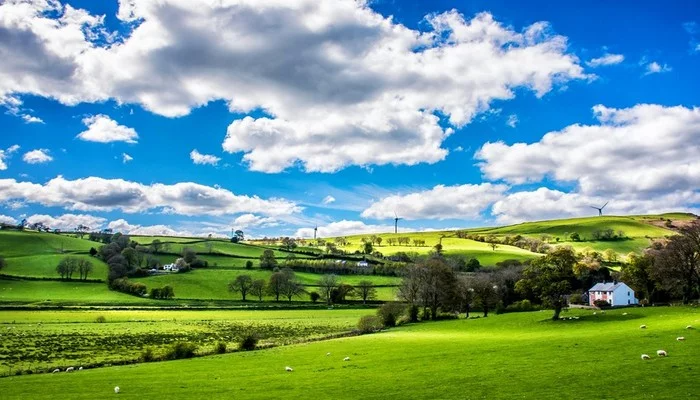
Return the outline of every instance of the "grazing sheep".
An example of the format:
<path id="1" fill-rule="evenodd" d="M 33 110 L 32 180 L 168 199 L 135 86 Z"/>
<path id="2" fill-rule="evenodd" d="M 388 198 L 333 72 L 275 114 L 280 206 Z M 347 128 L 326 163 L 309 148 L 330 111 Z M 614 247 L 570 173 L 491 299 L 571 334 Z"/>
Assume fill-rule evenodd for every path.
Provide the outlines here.
<path id="1" fill-rule="evenodd" d="M 350 357 L 346 357 L 342 360 L 345 361 L 349 361 L 350 359 Z"/>
<path id="2" fill-rule="evenodd" d="M 331 354 L 329 351 L 326 355 L 326 356 L 330 356 Z"/>
<path id="3" fill-rule="evenodd" d="M 117 385 L 114 389 L 115 394 L 118 394 L 120 391 L 120 389 Z"/>
<path id="4" fill-rule="evenodd" d="M 79 369 L 79 371 L 83 370 L 83 369 L 82 365 L 81 367 L 79 367 L 78 371 Z"/>
<path id="5" fill-rule="evenodd" d="M 572 317 L 576 320 L 577 320 L 581 317 L 576 316 Z"/>
<path id="6" fill-rule="evenodd" d="M 286 365 L 285 370 L 288 372 L 293 372 L 293 369 L 291 367 L 287 366 Z"/>
<path id="7" fill-rule="evenodd" d="M 60 369 L 56 368 L 58 369 L 53 370 L 52 373 L 56 373 L 60 372 Z"/>
<path id="8" fill-rule="evenodd" d="M 625 312 L 625 313 L 622 314 L 623 316 L 627 316 L 629 314 Z"/>
<path id="9" fill-rule="evenodd" d="M 647 327 L 647 326 L 643 324 L 644 325 L 640 325 L 640 329 L 646 329 Z"/>
<path id="10" fill-rule="evenodd" d="M 661 357 L 665 357 L 667 356 L 667 352 L 663 350 L 657 350 L 657 355 Z"/>
<path id="11" fill-rule="evenodd" d="M 641 357 L 642 360 L 649 360 L 650 358 L 650 356 L 646 354 L 642 354 Z"/>
<path id="12" fill-rule="evenodd" d="M 597 312 L 593 312 L 593 315 L 597 315 Z"/>
<path id="13" fill-rule="evenodd" d="M 676 340 L 679 341 L 684 341 L 685 339 L 685 337 L 677 337 Z"/>
<path id="14" fill-rule="evenodd" d="M 74 367 L 68 367 L 65 372 L 72 372 L 74 371 Z"/>
<path id="15" fill-rule="evenodd" d="M 690 329 L 688 330 L 693 329 L 694 329 L 692 325 L 688 325 L 687 324 L 686 329 Z"/>

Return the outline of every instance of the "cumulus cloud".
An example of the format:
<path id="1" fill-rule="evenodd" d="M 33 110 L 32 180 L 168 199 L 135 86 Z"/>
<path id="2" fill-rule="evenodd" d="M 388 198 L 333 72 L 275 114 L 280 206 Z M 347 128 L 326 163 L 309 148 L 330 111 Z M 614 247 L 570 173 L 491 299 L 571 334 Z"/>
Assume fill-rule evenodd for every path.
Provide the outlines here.
<path id="1" fill-rule="evenodd" d="M 608 53 L 598 58 L 594 58 L 586 62 L 586 65 L 591 66 L 589 67 L 596 68 L 602 66 L 606 66 L 618 64 L 624 62 L 624 55 L 620 54 L 615 54 Z"/>
<path id="2" fill-rule="evenodd" d="M 0 224 L 16 225 L 19 223 L 18 222 L 15 218 L 8 216 L 4 215 L 0 215 Z"/>
<path id="3" fill-rule="evenodd" d="M 622 194 L 611 197 L 588 195 L 575 192 L 568 193 L 557 190 L 542 187 L 532 191 L 515 192 L 496 202 L 491 209 L 498 223 L 509 224 L 531 221 L 570 217 L 596 216 L 599 212 L 590 206 L 600 207 L 610 200 L 603 213 L 610 215 L 623 215 L 674 212 L 684 211 L 696 213 L 700 210 L 697 206 L 700 202 L 700 193 L 689 189 L 647 198 L 636 196 L 632 194 Z M 689 205 L 695 204 L 695 207 Z"/>
<path id="4" fill-rule="evenodd" d="M 28 182 L 19 182 L 14 179 L 0 179 L 0 201 L 17 200 L 49 206 L 60 206 L 71 210 L 92 211 L 103 211 L 120 210 L 127 213 L 136 213 L 156 210 L 168 213 L 184 215 L 222 215 L 252 212 L 270 216 L 287 215 L 300 212 L 301 208 L 294 203 L 284 199 L 262 199 L 256 196 L 237 195 L 223 188 L 206 186 L 190 182 L 182 182 L 170 185 L 159 183 L 147 185 L 121 179 L 108 179 L 93 177 L 71 180 L 59 176 L 43 184 Z"/>
<path id="5" fill-rule="evenodd" d="M 361 221 L 341 220 L 342 221 L 333 222 L 324 226 L 318 226 L 317 237 L 333 237 L 357 234 L 368 234 L 394 232 L 394 225 L 368 225 Z M 295 237 L 304 238 L 314 238 L 314 228 L 301 228 L 296 231 L 294 235 Z M 406 231 L 400 228 L 399 231 Z"/>
<path id="6" fill-rule="evenodd" d="M 322 203 L 325 205 L 327 205 L 335 202 L 336 200 L 333 196 L 329 195 L 322 200 Z"/>
<path id="7" fill-rule="evenodd" d="M 204 230 L 195 231 L 183 229 L 175 229 L 170 226 L 161 224 L 157 225 L 144 226 L 131 224 L 122 218 L 109 223 L 107 228 L 111 228 L 114 232 L 118 232 L 129 235 L 154 236 L 194 237 L 205 237 L 226 238 L 227 236 L 219 232 Z"/>
<path id="8" fill-rule="evenodd" d="M 46 163 L 52 161 L 53 157 L 49 155 L 49 150 L 45 149 L 36 149 L 25 153 L 22 157 L 25 162 L 31 164 L 37 164 Z"/>
<path id="9" fill-rule="evenodd" d="M 213 165 L 217 165 L 221 158 L 217 157 L 213 155 L 208 155 L 199 153 L 197 149 L 193 149 L 190 154 L 190 157 L 194 164 L 198 164 L 201 165 L 206 164 Z"/>
<path id="10" fill-rule="evenodd" d="M 108 116 L 102 114 L 86 117 L 81 121 L 86 125 L 87 129 L 76 136 L 81 140 L 102 143 L 120 142 L 133 143 L 137 143 L 138 135 L 136 131 L 132 128 L 120 125 Z"/>
<path id="11" fill-rule="evenodd" d="M 126 153 L 122 153 L 122 162 L 125 164 L 133 160 L 133 157 Z"/>
<path id="12" fill-rule="evenodd" d="M 17 151 L 20 147 L 19 145 L 13 145 L 6 149 L 7 150 L 0 149 L 0 171 L 5 170 L 8 168 L 6 161 L 6 160 L 10 158 L 13 153 Z"/>
<path id="13" fill-rule="evenodd" d="M 41 118 L 28 114 L 24 114 L 21 116 L 25 123 L 30 124 L 36 123 L 41 124 L 45 123 L 44 122 Z"/>
<path id="14" fill-rule="evenodd" d="M 52 229 L 69 230 L 74 230 L 79 225 L 87 226 L 92 230 L 99 229 L 107 219 L 85 214 L 65 214 L 58 216 L 53 216 L 42 214 L 36 214 L 26 218 L 29 224 L 42 223 L 43 225 Z"/>
<path id="15" fill-rule="evenodd" d="M 271 217 L 263 217 L 252 214 L 244 214 L 239 216 L 233 221 L 232 226 L 234 228 L 243 230 L 253 228 L 264 228 L 278 226 L 279 222 L 275 218 Z"/>
<path id="16" fill-rule="evenodd" d="M 503 180 L 515 184 L 540 181 L 546 177 L 562 182 L 575 182 L 582 194 L 607 196 L 619 193 L 636 193 L 647 197 L 654 195 L 700 188 L 700 160 L 697 155 L 700 144 L 700 108 L 672 107 L 648 104 L 641 104 L 627 109 L 616 109 L 598 105 L 592 108 L 599 124 L 591 125 L 572 124 L 560 131 L 547 133 L 540 141 L 531 144 L 519 143 L 508 145 L 502 142 L 486 143 L 476 154 L 482 173 L 490 180 Z"/>
<path id="17" fill-rule="evenodd" d="M 132 231 L 136 229 L 140 228 L 140 225 L 133 225 L 129 223 L 124 219 L 117 219 L 119 220 L 110 221 L 107 226 L 107 228 L 111 229 L 115 232 L 119 232 L 124 234 L 128 234 Z"/>
<path id="18" fill-rule="evenodd" d="M 476 219 L 490 205 L 503 197 L 503 193 L 509 188 L 505 185 L 483 183 L 481 184 L 468 184 L 452 186 L 438 185 L 431 189 L 402 195 L 395 195 L 382 198 L 363 211 L 361 215 L 363 218 L 384 219 L 394 218 L 395 213 L 402 218 L 414 220 L 419 219 Z"/>
<path id="19" fill-rule="evenodd" d="M 308 171 L 332 172 L 350 165 L 435 163 L 448 155 L 442 144 L 454 128 L 441 126 L 437 114 L 445 115 L 451 127 L 461 127 L 489 108 L 491 101 L 513 99 L 517 88 L 526 88 L 543 97 L 557 83 L 588 78 L 575 56 L 567 51 L 567 38 L 552 34 L 547 24 L 540 21 L 519 31 L 495 21 L 488 12 L 467 19 L 456 11 L 428 15 L 426 31 L 412 30 L 374 12 L 365 2 L 350 0 L 327 2 L 300 0 L 278 2 L 251 0 L 162 0 L 120 1 L 117 18 L 134 27 L 130 34 L 105 47 L 113 35 L 105 31 L 103 18 L 55 1 L 39 0 L 29 3 L 6 2 L 0 6 L 0 28 L 8 35 L 0 50 L 15 57 L 0 63 L 0 99 L 28 93 L 57 100 L 66 105 L 112 99 L 119 103 L 136 103 L 155 113 L 170 117 L 181 116 L 214 100 L 226 100 L 231 111 L 245 113 L 263 109 L 266 115 L 235 120 L 228 128 L 223 150 L 241 154 L 251 170 L 276 173 L 296 164 Z"/>

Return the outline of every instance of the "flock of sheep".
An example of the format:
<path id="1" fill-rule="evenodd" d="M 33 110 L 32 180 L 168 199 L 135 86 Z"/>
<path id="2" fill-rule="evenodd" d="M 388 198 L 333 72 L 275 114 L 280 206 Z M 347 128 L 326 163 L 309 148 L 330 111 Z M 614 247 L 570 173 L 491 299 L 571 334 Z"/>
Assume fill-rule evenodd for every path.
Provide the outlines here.
<path id="1" fill-rule="evenodd" d="M 664 350 L 657 350 L 656 354 L 660 357 L 664 357 L 668 356 L 668 353 Z M 642 360 L 650 360 L 651 357 L 647 354 L 642 354 L 641 357 Z M 678 341 L 685 341 L 685 337 L 681 336 L 680 336 L 675 339 Z M 640 324 L 640 329 L 645 329 L 648 327 L 644 324 L 642 324 L 641 326 Z M 689 329 L 694 329 L 692 325 L 688 325 L 685 329 L 691 330 Z M 626 316 L 627 313 L 622 314 Z"/>
<path id="2" fill-rule="evenodd" d="M 289 366 L 286 366 L 285 369 L 285 371 L 289 372 L 293 372 L 293 368 Z M 346 357 L 342 360 L 345 361 L 350 361 L 350 357 Z M 330 356 L 331 354 L 330 352 L 326 354 L 326 356 Z"/>

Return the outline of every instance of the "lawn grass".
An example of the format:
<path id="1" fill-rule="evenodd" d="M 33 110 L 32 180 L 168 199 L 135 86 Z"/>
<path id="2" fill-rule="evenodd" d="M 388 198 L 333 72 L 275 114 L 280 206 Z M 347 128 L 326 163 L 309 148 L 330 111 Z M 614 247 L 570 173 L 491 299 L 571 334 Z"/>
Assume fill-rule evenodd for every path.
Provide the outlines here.
<path id="1" fill-rule="evenodd" d="M 54 399 L 57 393 L 69 393 L 73 399 L 92 399 L 113 396 L 113 387 L 120 386 L 119 398 L 161 397 L 171 399 L 268 399 L 272 398 L 371 399 L 509 399 L 516 398 L 559 399 L 585 398 L 602 399 L 697 399 L 700 349 L 700 331 L 684 329 L 689 324 L 700 325 L 700 314 L 696 308 L 659 308 L 612 310 L 603 315 L 584 310 L 569 311 L 563 316 L 578 315 L 580 320 L 550 321 L 550 311 L 489 316 L 485 318 L 424 323 L 397 328 L 377 334 L 188 360 L 144 364 L 82 371 L 71 374 L 43 374 L 0 379 L 0 391 L 5 399 Z M 663 358 L 654 355 L 657 349 L 667 350 L 669 357 Z M 640 360 L 641 353 L 652 355 L 651 361 Z M 686 342 L 675 341 L 676 336 L 686 336 Z M 285 366 L 293 367 L 294 373 L 285 372 Z M 649 329 L 639 330 L 639 324 L 646 324 Z"/>

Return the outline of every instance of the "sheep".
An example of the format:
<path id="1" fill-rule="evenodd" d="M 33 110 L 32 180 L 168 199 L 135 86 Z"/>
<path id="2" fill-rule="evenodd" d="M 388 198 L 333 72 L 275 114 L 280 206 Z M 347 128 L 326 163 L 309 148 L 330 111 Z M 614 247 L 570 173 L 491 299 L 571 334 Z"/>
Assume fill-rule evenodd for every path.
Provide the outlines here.
<path id="1" fill-rule="evenodd" d="M 350 361 L 350 357 L 346 357 L 342 360 L 345 361 Z"/>
<path id="2" fill-rule="evenodd" d="M 676 340 L 679 341 L 684 341 L 685 339 L 685 337 L 677 337 Z"/>
<path id="3" fill-rule="evenodd" d="M 293 372 L 293 369 L 291 367 L 287 366 L 286 365 L 285 370 L 288 372 Z"/>
<path id="4" fill-rule="evenodd" d="M 79 367 L 78 371 L 79 369 L 79 371 L 83 370 L 83 369 L 82 365 L 81 367 Z"/>
<path id="5" fill-rule="evenodd" d="M 621 315 L 626 316 L 629 314 L 626 312 Z"/>
<path id="6" fill-rule="evenodd" d="M 53 370 L 52 373 L 56 373 L 60 372 L 60 369 L 56 368 L 58 369 Z"/>
<path id="7" fill-rule="evenodd" d="M 593 315 L 597 315 L 597 312 L 593 312 Z"/>
<path id="8" fill-rule="evenodd" d="M 119 385 L 118 387 L 117 385 L 114 389 L 115 394 L 118 394 L 120 391 Z"/>
<path id="9" fill-rule="evenodd" d="M 661 357 L 665 357 L 667 356 L 667 352 L 663 350 L 657 350 L 657 355 Z"/>
<path id="10" fill-rule="evenodd" d="M 642 324 L 641 326 L 640 324 L 640 329 L 645 329 L 648 327 L 646 325 Z"/>
<path id="11" fill-rule="evenodd" d="M 650 358 L 650 356 L 646 354 L 642 354 L 641 357 L 642 360 L 649 360 Z"/>
<path id="12" fill-rule="evenodd" d="M 689 329 L 694 329 L 692 325 L 688 325 L 687 324 L 686 329 L 691 330 Z"/>
<path id="13" fill-rule="evenodd" d="M 69 367 L 64 371 L 67 372 L 72 372 L 74 371 L 74 367 Z"/>
<path id="14" fill-rule="evenodd" d="M 329 351 L 326 355 L 326 356 L 330 356 L 331 354 Z"/>

